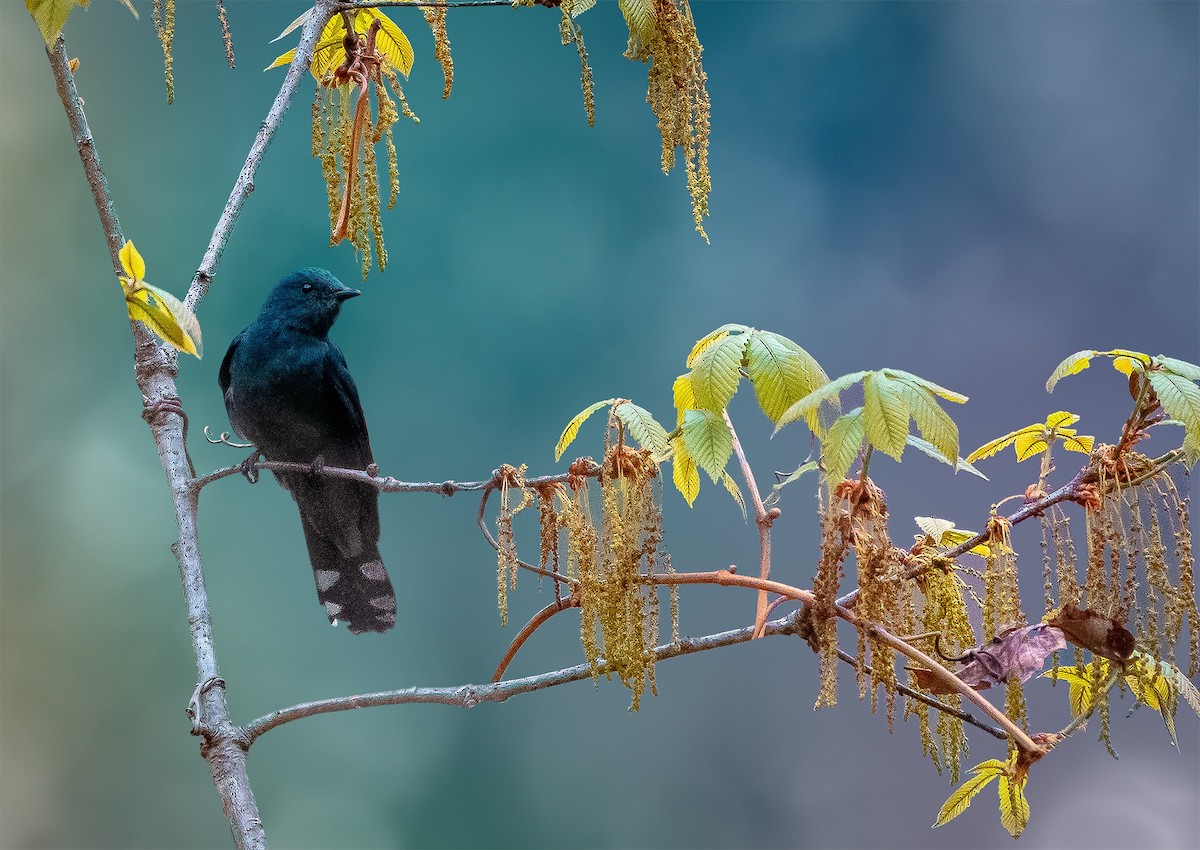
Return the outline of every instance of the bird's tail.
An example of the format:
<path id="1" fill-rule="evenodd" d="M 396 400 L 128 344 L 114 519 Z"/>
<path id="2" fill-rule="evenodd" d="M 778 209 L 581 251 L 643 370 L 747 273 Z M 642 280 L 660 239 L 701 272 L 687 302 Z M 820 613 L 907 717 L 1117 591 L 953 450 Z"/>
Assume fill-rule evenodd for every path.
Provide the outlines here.
<path id="1" fill-rule="evenodd" d="M 350 633 L 384 632 L 392 628 L 396 620 L 396 600 L 393 588 L 376 546 L 368 545 L 358 555 L 346 556 L 336 545 L 320 534 L 301 510 L 301 516 L 317 589 L 318 598 L 331 622 L 346 621 Z"/>

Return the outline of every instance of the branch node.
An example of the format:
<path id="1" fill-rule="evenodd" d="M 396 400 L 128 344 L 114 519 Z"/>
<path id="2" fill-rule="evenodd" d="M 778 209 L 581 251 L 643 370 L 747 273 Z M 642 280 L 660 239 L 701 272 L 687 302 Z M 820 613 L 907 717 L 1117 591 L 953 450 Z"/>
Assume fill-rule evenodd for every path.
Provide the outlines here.
<path id="1" fill-rule="evenodd" d="M 191 734 L 196 735 L 205 734 L 204 725 L 202 696 L 208 691 L 215 687 L 225 688 L 226 684 L 221 677 L 213 677 L 198 683 L 192 694 L 185 711 L 191 722 Z"/>

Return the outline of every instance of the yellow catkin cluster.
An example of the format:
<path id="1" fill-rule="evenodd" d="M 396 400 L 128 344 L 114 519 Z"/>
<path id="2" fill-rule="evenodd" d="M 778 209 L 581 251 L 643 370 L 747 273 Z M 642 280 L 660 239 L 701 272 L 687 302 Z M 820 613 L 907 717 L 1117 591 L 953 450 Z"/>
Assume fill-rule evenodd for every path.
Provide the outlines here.
<path id="1" fill-rule="evenodd" d="M 555 497 L 563 492 L 561 485 L 551 485 L 538 488 L 536 497 L 539 516 L 540 542 L 539 567 L 555 575 L 559 574 L 559 541 L 560 523 L 558 514 L 555 509 Z M 554 588 L 556 599 L 561 598 L 561 589 L 556 579 Z"/>
<path id="2" fill-rule="evenodd" d="M 224 0 L 217 0 L 216 4 L 218 12 L 218 20 L 221 28 L 224 47 L 228 66 L 232 69 L 236 67 L 236 59 L 233 45 L 231 32 L 229 27 Z"/>
<path id="3" fill-rule="evenodd" d="M 581 83 L 583 94 L 584 106 L 589 126 L 595 126 L 595 108 L 593 76 L 582 32 L 579 26 L 574 22 L 571 12 L 573 4 L 564 1 L 561 7 L 560 33 L 563 46 L 574 44 L 577 49 L 581 65 Z"/>
<path id="4" fill-rule="evenodd" d="M 174 87 L 173 82 L 173 41 L 175 25 L 175 0 L 154 0 L 152 7 L 152 21 L 156 34 L 160 41 L 164 56 L 164 72 L 167 94 L 167 100 L 169 104 L 173 102 Z"/>
<path id="5" fill-rule="evenodd" d="M 631 37 L 626 56 L 636 61 L 652 60 L 649 72 L 647 100 L 657 119 L 662 142 L 662 167 L 665 174 L 674 166 L 676 147 L 683 150 L 688 190 L 691 197 L 696 230 L 708 240 L 701 221 L 708 215 L 708 198 L 711 188 L 708 161 L 710 102 L 706 87 L 706 76 L 701 63 L 702 46 L 699 42 L 691 12 L 686 0 L 654 0 L 655 29 L 648 40 Z"/>
<path id="6" fill-rule="evenodd" d="M 854 486 L 855 494 L 851 516 L 851 539 L 856 561 L 859 596 L 855 611 L 858 617 L 866 624 L 873 624 L 896 630 L 901 619 L 901 602 L 902 566 L 887 532 L 887 511 L 882 492 L 868 480 Z M 872 711 L 876 712 L 878 693 L 881 687 L 885 694 L 889 727 L 893 723 L 896 689 L 895 652 L 884 643 L 868 636 L 866 628 L 858 630 L 856 675 L 860 699 L 865 698 L 868 688 L 867 667 L 870 667 L 869 684 Z"/>
<path id="7" fill-rule="evenodd" d="M 507 625 L 508 603 L 508 593 L 516 588 L 519 563 L 513 530 L 513 517 L 533 502 L 533 494 L 524 485 L 526 466 L 522 465 L 519 469 L 504 464 L 499 470 L 500 511 L 497 521 L 497 582 L 498 606 L 502 625 Z M 520 501 L 513 508 L 511 492 L 515 487 L 520 494 Z"/>
<path id="8" fill-rule="evenodd" d="M 827 505 L 818 503 L 821 538 L 820 558 L 813 587 L 816 600 L 810 611 L 814 639 L 819 652 L 820 686 L 815 708 L 832 707 L 837 701 L 838 664 L 837 621 L 835 605 L 843 575 L 843 566 L 849 550 L 850 542 L 849 506 L 847 502 L 830 494 Z M 824 497 L 823 489 L 819 494 L 819 499 Z"/>
<path id="9" fill-rule="evenodd" d="M 988 523 L 989 538 L 987 544 L 989 550 L 984 578 L 984 595 L 982 616 L 984 641 L 990 641 L 1006 628 L 1024 624 L 1025 619 L 1021 606 L 1016 566 L 1016 555 L 1011 546 L 1010 533 L 1011 525 L 1006 519 L 993 513 Z"/>
<path id="10" fill-rule="evenodd" d="M 921 625 L 922 632 L 935 632 L 939 634 L 941 647 L 946 654 L 956 655 L 977 643 L 963 595 L 964 584 L 958 576 L 953 564 L 945 559 L 934 559 L 927 570 L 918 576 L 918 586 L 924 596 Z"/>
<path id="11" fill-rule="evenodd" d="M 950 769 L 950 784 L 958 785 L 962 759 L 968 752 L 968 741 L 965 734 L 963 721 L 956 715 L 943 711 L 938 713 L 936 732 L 941 743 L 943 763 Z M 954 709 L 961 709 L 961 698 L 957 693 L 941 696 L 943 703 Z"/>
<path id="12" fill-rule="evenodd" d="M 1163 475 L 1165 492 L 1164 501 L 1175 541 L 1174 553 L 1179 579 L 1165 612 L 1166 624 L 1166 635 L 1172 653 L 1187 621 L 1189 625 L 1189 661 L 1187 671 L 1189 677 L 1194 677 L 1200 668 L 1200 611 L 1197 607 L 1193 552 L 1191 540 L 1190 509 L 1189 499 L 1181 495 L 1173 480 Z"/>
<path id="13" fill-rule="evenodd" d="M 441 66 L 444 77 L 443 99 L 448 98 L 452 89 L 454 77 L 454 68 L 450 44 L 447 33 L 446 26 L 447 7 L 436 7 L 424 6 L 422 10 L 423 15 L 431 30 L 434 40 L 434 49 L 435 57 Z"/>

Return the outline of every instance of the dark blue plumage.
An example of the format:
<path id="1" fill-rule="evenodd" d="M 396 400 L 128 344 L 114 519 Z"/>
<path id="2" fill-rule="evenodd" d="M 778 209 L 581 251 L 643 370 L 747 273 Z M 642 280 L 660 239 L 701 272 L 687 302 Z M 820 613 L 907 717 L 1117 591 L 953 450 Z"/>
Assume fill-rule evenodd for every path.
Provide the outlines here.
<path id="1" fill-rule="evenodd" d="M 327 337 L 344 301 L 360 294 L 321 268 L 303 268 L 283 278 L 269 294 L 256 320 L 233 340 L 219 370 L 219 382 L 234 431 L 252 442 L 267 459 L 364 470 L 373 460 L 367 429 L 355 385 L 340 349 Z M 344 619 L 353 633 L 388 630 L 395 624 L 395 595 L 379 553 L 378 492 L 370 486 L 313 473 L 274 473 L 297 502 L 320 600 L 331 622 Z"/>

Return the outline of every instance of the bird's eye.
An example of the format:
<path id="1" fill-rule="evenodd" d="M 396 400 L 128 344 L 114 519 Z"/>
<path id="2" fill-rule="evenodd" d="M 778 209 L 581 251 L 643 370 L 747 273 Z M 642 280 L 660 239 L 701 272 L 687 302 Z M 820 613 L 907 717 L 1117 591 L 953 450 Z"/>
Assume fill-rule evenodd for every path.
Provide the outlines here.
<path id="1" fill-rule="evenodd" d="M 314 288 L 312 283 L 305 282 L 301 288 L 303 293 L 307 294 L 311 292 Z"/>

